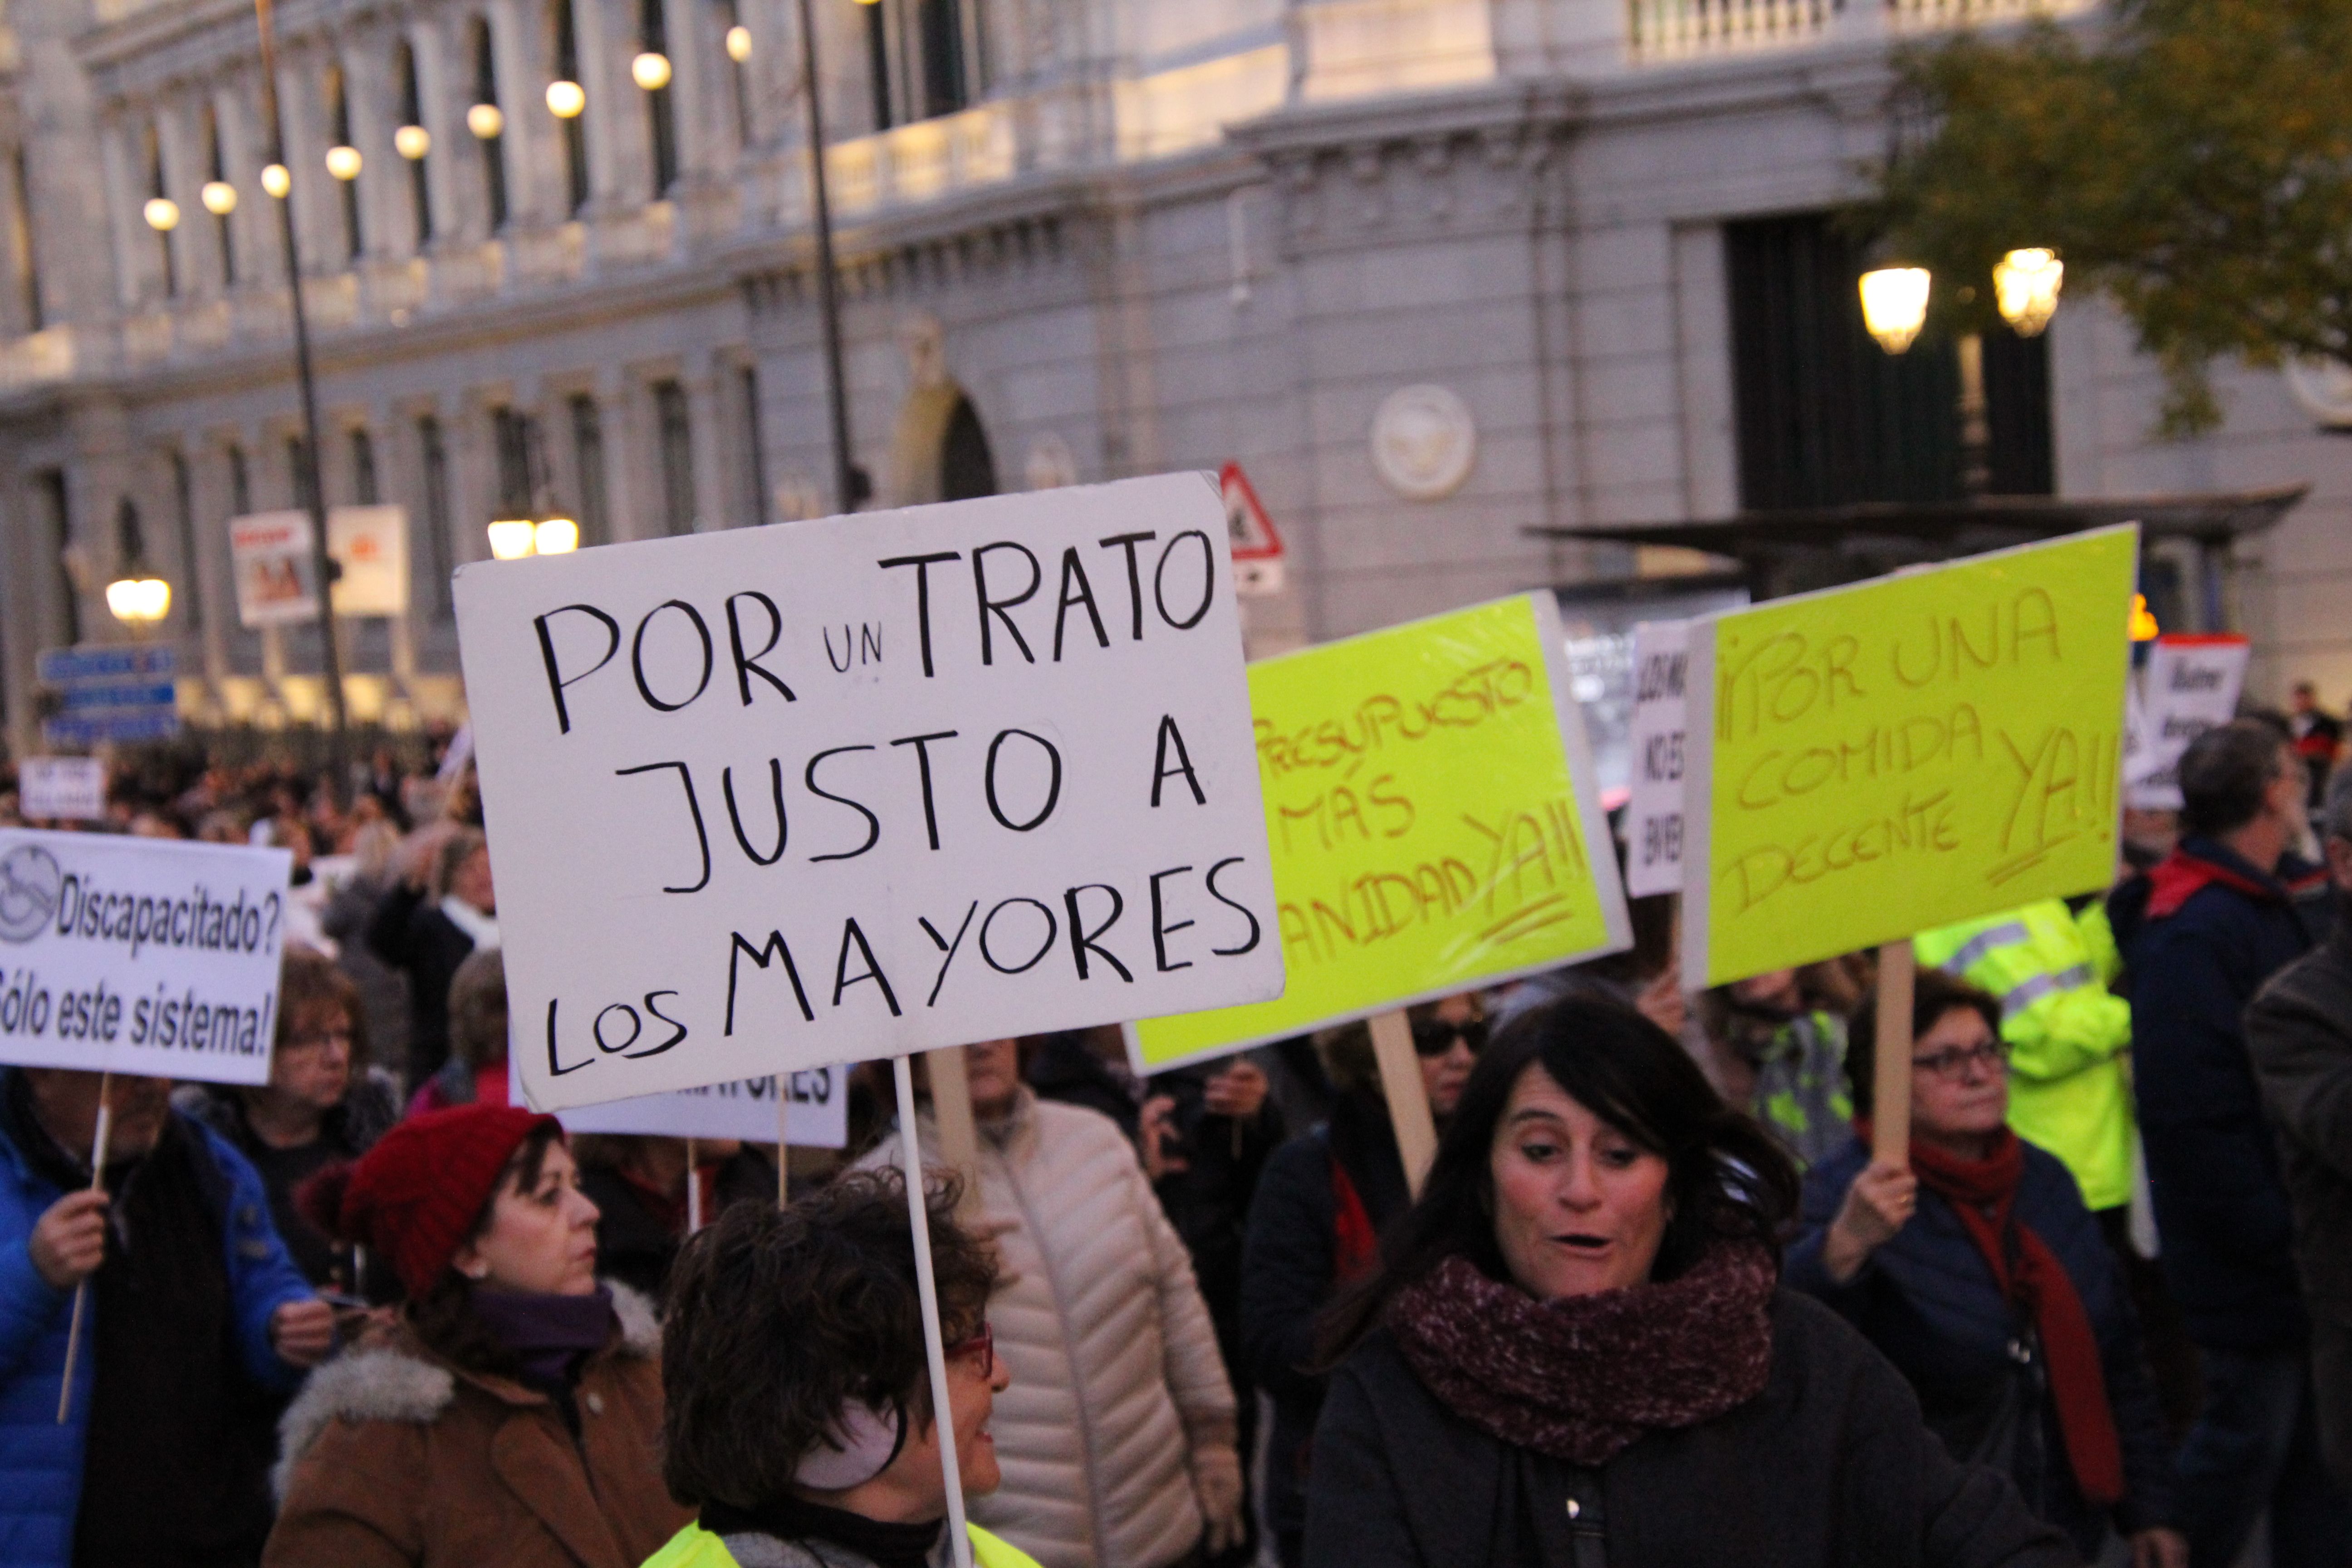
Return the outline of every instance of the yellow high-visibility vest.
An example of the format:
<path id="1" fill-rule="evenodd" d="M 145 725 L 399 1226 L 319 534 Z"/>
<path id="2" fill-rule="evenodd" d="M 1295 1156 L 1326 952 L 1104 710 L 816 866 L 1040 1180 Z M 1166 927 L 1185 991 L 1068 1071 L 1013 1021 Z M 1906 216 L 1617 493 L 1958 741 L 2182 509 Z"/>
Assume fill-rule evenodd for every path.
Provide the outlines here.
<path id="1" fill-rule="evenodd" d="M 643 1564 L 641 1568 L 740 1568 L 719 1537 L 697 1523 L 690 1523 Z M 976 1525 L 968 1525 L 976 1568 L 1039 1568 L 1034 1558 Z"/>

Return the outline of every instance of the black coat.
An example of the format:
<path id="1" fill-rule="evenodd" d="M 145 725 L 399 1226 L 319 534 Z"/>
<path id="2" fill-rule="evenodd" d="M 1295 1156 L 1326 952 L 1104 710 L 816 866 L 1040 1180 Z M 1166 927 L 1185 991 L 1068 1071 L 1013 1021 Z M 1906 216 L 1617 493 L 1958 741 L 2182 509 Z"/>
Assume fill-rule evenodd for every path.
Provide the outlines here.
<path id="1" fill-rule="evenodd" d="M 2062 1436 L 2037 1368 L 2020 1368 L 2009 1353 L 2021 1328 L 1984 1258 L 1948 1201 L 1922 1185 L 1914 1218 L 1843 1287 L 1832 1280 L 1822 1262 L 1822 1245 L 1850 1185 L 1869 1162 L 1871 1150 L 1857 1138 L 1808 1173 L 1802 1195 L 1802 1233 L 1787 1256 L 1783 1282 L 1836 1309 L 1902 1372 L 1920 1398 L 1928 1423 L 1956 1456 L 1991 1455 L 2005 1392 L 2019 1399 L 2009 1467 L 2023 1495 L 2041 1516 L 2066 1530 L 2086 1554 L 2095 1552 L 2111 1520 L 2083 1499 L 2065 1459 Z M 2126 1494 L 2111 1521 L 2125 1534 L 2175 1523 L 2170 1445 L 2121 1268 L 2064 1165 L 2029 1143 L 2012 1217 L 2041 1237 L 2065 1268 L 2097 1340 L 2108 1404 L 2122 1447 Z"/>
<path id="2" fill-rule="evenodd" d="M 1278 1148 L 1265 1164 L 1251 1210 L 1243 1250 L 1240 1295 L 1240 1365 L 1274 1403 L 1275 1420 L 1268 1445 L 1266 1508 L 1270 1523 L 1276 1531 L 1294 1531 L 1304 1526 L 1309 1441 L 1324 1398 L 1326 1377 L 1313 1373 L 1315 1321 L 1337 1285 L 1336 1195 L 1331 1173 L 1335 1159 L 1346 1171 L 1375 1228 L 1384 1226 L 1409 1205 L 1408 1188 L 1392 1130 L 1377 1089 L 1350 1090 L 1334 1101 L 1330 1123 Z"/>
<path id="3" fill-rule="evenodd" d="M 2313 1311 L 2336 1323 L 2352 1326 L 2352 925 L 2341 918 L 2326 943 L 2273 979 L 2245 1014 L 2246 1037 L 2267 1110 L 2276 1130 L 2294 1226 L 2296 1256 L 2304 1290 Z"/>
<path id="4" fill-rule="evenodd" d="M 406 1069 L 410 1088 L 421 1087 L 449 1058 L 448 992 L 457 970 L 474 949 L 474 941 L 421 892 L 404 881 L 384 897 L 367 932 L 367 944 L 385 963 L 406 972 L 411 999 Z"/>
<path id="5" fill-rule="evenodd" d="M 2193 1342 L 2207 1348 L 2255 1352 L 2298 1343 L 2305 1327 L 2293 1262 L 2289 1204 L 2242 1030 L 2242 1012 L 2266 981 L 2309 949 L 2323 905 L 2298 896 L 2314 868 L 2289 857 L 2274 878 L 2212 840 L 2190 837 L 2179 848 L 2261 889 L 2256 894 L 2216 879 L 2197 889 L 2169 916 L 2148 915 L 2150 879 L 2136 877 L 2110 897 L 2110 917 L 2126 966 L 2126 987 L 2132 1007 L 2134 1086 L 2167 1282 Z"/>
<path id="6" fill-rule="evenodd" d="M 1647 1435 L 1594 1475 L 1507 1444 L 1457 1416 L 1424 1388 L 1385 1329 L 1372 1333 L 1335 1373 L 1316 1437 L 1306 1537 L 1307 1568 L 1550 1568 L 1578 1561 L 1569 1540 L 1570 1486 L 1599 1498 L 1608 1563 L 1628 1568 L 2064 1568 L 2078 1560 L 2061 1536 L 2032 1517 L 2010 1482 L 1989 1469 L 1958 1465 L 1922 1424 L 1917 1402 L 1900 1375 L 1841 1318 L 1810 1299 L 1783 1290 L 1773 1301 L 1773 1362 L 1765 1392 L 1725 1415 L 1692 1428 Z"/>

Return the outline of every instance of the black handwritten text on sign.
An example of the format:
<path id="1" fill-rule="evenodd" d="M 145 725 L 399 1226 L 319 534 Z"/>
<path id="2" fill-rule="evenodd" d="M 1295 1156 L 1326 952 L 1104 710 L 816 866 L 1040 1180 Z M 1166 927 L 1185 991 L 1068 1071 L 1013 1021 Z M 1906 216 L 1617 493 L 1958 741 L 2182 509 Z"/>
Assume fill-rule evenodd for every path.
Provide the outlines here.
<path id="1" fill-rule="evenodd" d="M 625 545 L 463 569 L 457 601 L 521 1076 L 535 1104 L 559 1108 L 980 1039 L 1267 999 L 1283 984 L 1242 654 L 1218 491 L 1202 475 L 1176 476 Z"/>

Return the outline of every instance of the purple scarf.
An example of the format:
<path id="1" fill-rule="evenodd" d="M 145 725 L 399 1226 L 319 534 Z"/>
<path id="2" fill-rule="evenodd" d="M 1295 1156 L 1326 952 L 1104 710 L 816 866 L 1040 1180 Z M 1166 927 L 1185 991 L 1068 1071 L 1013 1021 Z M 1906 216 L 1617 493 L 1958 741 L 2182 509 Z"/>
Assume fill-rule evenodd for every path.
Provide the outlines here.
<path id="1" fill-rule="evenodd" d="M 1768 1250 L 1749 1242 L 1714 1247 L 1687 1274 L 1670 1281 L 1540 1303 L 1514 1284 L 1496 1281 L 1457 1254 L 1396 1296 L 1385 1317 L 1403 1355 L 1425 1387 L 1457 1415 L 1505 1442 L 1586 1468 L 1603 1465 L 1651 1430 L 1685 1428 L 1719 1416 L 1762 1393 L 1772 1358 L 1769 1306 L 1778 1275 Z"/>
<path id="2" fill-rule="evenodd" d="M 612 1336 L 616 1321 L 610 1289 L 601 1283 L 591 1295 L 567 1295 L 478 1289 L 470 1294 L 473 1310 L 498 1342 L 518 1358 L 527 1377 L 541 1384 L 568 1383 L 585 1356 L 603 1347 Z"/>

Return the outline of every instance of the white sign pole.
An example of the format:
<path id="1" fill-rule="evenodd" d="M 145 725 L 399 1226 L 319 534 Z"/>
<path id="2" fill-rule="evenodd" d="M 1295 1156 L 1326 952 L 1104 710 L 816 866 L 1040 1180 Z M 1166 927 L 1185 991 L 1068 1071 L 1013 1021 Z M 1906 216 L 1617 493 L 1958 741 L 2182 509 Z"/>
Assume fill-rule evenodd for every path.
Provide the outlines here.
<path id="1" fill-rule="evenodd" d="M 913 1241 L 935 1427 L 938 1432 L 948 1511 L 948 1531 L 957 1568 L 972 1568 L 971 1545 L 966 1522 L 929 1228 L 929 1215 L 916 1114 L 916 1103 L 909 1058 L 902 1055 L 893 1058 L 900 1134 L 901 1155 Z"/>
<path id="2" fill-rule="evenodd" d="M 56 1424 L 62 1426 L 68 1422 L 71 1401 L 72 1384 L 89 1288 L 89 1276 L 78 1282 L 72 1309 Z M 110 1131 L 110 1072 L 101 1072 L 91 1160 L 90 1193 L 101 1191 L 106 1150 Z"/>
<path id="3" fill-rule="evenodd" d="M 699 1178 L 698 1140 L 690 1135 L 686 1141 L 687 1177 L 687 1226 L 688 1235 L 698 1232 L 703 1224 L 703 1208 L 701 1188 Z"/>

